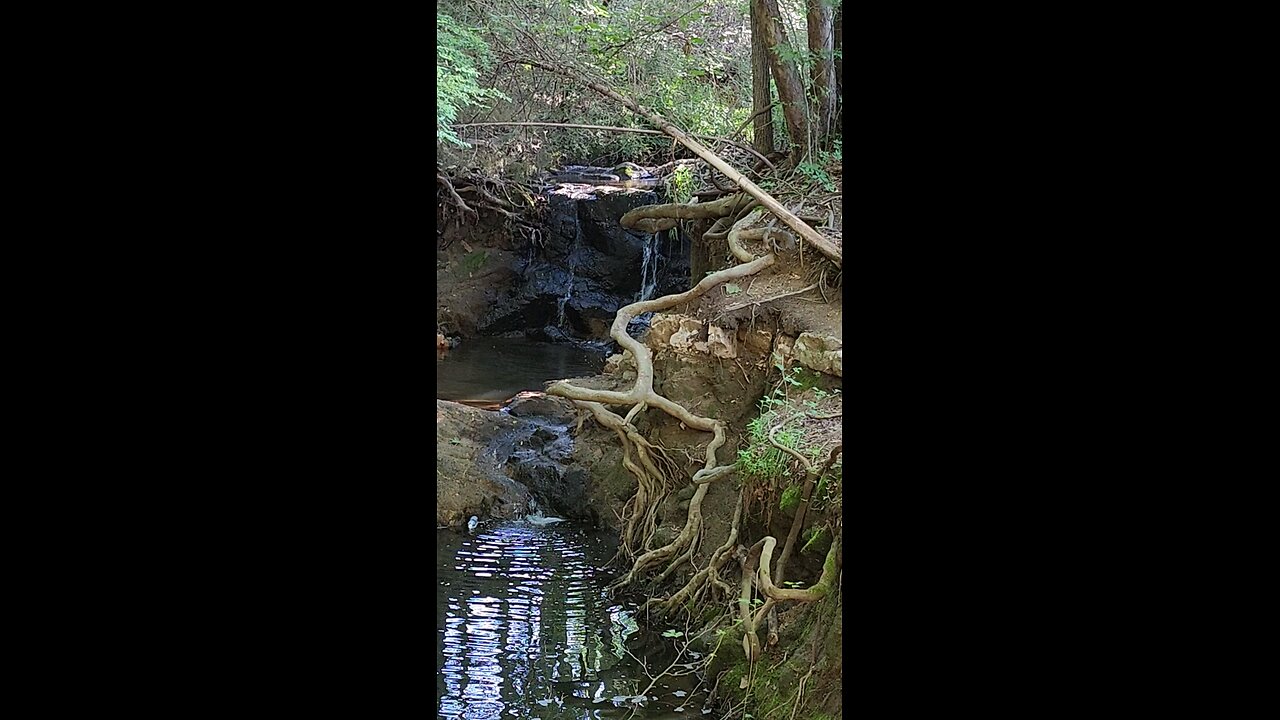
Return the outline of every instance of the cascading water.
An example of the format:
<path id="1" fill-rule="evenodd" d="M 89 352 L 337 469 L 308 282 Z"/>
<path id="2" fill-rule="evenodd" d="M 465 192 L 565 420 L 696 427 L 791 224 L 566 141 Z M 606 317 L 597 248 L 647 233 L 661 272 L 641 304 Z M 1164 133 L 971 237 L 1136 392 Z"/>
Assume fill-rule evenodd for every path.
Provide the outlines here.
<path id="1" fill-rule="evenodd" d="M 566 258 L 565 263 L 569 273 L 569 277 L 565 294 L 558 302 L 557 322 L 556 326 L 563 329 L 565 320 L 565 307 L 572 297 L 574 280 L 575 280 L 573 258 L 575 254 L 581 245 L 583 235 L 579 210 L 580 205 L 575 203 L 575 233 L 574 242 L 569 254 Z"/>
<path id="2" fill-rule="evenodd" d="M 660 254 L 660 239 L 663 233 L 655 233 L 647 239 L 643 248 L 641 288 L 638 301 L 645 301 L 652 298 L 657 286 L 658 263 Z"/>

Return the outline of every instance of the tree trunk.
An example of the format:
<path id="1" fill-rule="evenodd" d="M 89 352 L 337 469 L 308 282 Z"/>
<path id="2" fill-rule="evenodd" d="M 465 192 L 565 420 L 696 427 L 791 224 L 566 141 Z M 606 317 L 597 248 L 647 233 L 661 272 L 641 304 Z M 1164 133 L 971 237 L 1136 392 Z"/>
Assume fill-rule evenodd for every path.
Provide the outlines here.
<path id="1" fill-rule="evenodd" d="M 842 15 L 843 3 L 841 6 L 836 8 L 833 25 L 834 71 L 836 87 L 837 109 L 837 119 L 839 115 L 843 96 L 842 73 Z"/>
<path id="2" fill-rule="evenodd" d="M 778 50 L 790 47 L 780 16 L 780 12 L 777 0 L 752 0 L 753 5 L 759 4 L 759 18 L 763 29 L 762 37 L 769 56 L 770 65 L 783 111 L 791 144 L 792 162 L 797 165 L 807 156 L 809 148 L 809 135 L 806 117 L 807 104 L 804 86 L 796 63 L 783 61 Z"/>
<path id="3" fill-rule="evenodd" d="M 754 119 L 753 144 L 760 153 L 767 156 L 774 151 L 772 120 L 772 113 L 764 110 L 772 104 L 771 82 L 768 55 L 763 42 L 764 27 L 760 21 L 760 10 L 755 2 L 751 2 L 750 10 L 752 39 L 751 44 L 752 90 Z"/>
<path id="4" fill-rule="evenodd" d="M 836 95 L 835 67 L 833 55 L 834 47 L 834 14 L 831 0 L 806 0 L 806 16 L 808 48 L 812 60 L 811 77 L 811 87 L 815 98 L 813 126 L 811 130 L 814 146 L 826 148 L 828 136 L 834 131 Z"/>

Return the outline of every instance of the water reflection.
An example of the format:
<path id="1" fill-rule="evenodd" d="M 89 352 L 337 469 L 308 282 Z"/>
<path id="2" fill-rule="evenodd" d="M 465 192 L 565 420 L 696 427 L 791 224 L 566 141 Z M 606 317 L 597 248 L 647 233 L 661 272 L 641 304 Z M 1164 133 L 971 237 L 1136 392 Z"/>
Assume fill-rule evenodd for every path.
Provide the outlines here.
<path id="1" fill-rule="evenodd" d="M 604 589 L 609 579 L 601 569 L 613 551 L 611 538 L 568 527 L 541 528 L 513 522 L 469 537 L 447 532 L 438 532 L 437 585 L 437 668 L 438 716 L 445 719 L 494 720 L 509 718 L 576 718 L 583 719 L 625 718 L 630 709 L 627 701 L 650 684 L 626 649 L 641 639 L 634 606 L 609 601 Z M 651 702 L 634 717 L 651 718 L 687 702 L 672 694 L 675 682 L 664 682 L 651 692 Z M 675 716 L 700 716 L 698 704 Z"/>
<path id="2" fill-rule="evenodd" d="M 603 367 L 603 356 L 571 346 L 537 342 L 522 338 L 481 338 L 467 340 L 437 358 L 437 398 L 456 401 L 480 401 L 501 402 L 525 390 L 543 390 L 546 381 L 594 375 Z"/>

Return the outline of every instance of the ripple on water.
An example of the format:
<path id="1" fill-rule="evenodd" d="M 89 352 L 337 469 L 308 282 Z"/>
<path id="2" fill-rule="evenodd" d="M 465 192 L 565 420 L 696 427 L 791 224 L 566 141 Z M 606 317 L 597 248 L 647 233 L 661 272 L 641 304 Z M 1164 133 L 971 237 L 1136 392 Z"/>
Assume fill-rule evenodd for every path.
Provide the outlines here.
<path id="1" fill-rule="evenodd" d="M 437 583 L 438 628 L 437 663 L 438 714 L 442 719 L 495 720 L 502 718 L 624 718 L 631 707 L 624 698 L 635 698 L 650 682 L 627 651 L 627 641 L 640 633 L 633 607 L 609 601 L 605 588 L 610 578 L 602 568 L 612 554 L 613 540 L 568 529 L 539 528 L 519 523 L 495 527 L 474 537 L 438 532 Z M 682 678 L 669 682 L 688 696 L 677 696 L 665 687 L 650 690 L 651 699 L 634 717 L 641 718 L 698 716 L 707 692 Z"/>

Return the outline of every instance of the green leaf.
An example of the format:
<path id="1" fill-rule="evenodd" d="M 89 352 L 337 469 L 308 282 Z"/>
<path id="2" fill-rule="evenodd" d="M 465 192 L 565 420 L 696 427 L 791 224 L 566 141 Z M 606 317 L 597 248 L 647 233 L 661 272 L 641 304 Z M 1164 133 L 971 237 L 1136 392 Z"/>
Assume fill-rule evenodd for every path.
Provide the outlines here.
<path id="1" fill-rule="evenodd" d="M 733 283 L 729 283 L 725 285 L 725 291 L 727 295 L 733 295 L 742 292 L 741 287 Z"/>

